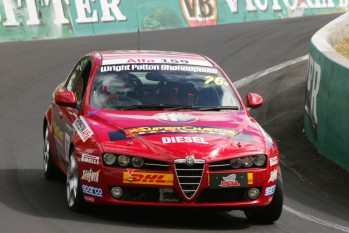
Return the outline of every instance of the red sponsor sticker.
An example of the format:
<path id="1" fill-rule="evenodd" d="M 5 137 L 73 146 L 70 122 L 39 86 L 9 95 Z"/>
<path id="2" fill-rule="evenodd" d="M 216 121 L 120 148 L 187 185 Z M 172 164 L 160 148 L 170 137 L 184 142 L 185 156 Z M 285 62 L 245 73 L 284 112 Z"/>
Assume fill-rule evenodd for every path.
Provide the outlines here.
<path id="1" fill-rule="evenodd" d="M 84 200 L 87 202 L 92 202 L 90 203 L 95 202 L 95 198 L 90 196 L 84 195 Z"/>

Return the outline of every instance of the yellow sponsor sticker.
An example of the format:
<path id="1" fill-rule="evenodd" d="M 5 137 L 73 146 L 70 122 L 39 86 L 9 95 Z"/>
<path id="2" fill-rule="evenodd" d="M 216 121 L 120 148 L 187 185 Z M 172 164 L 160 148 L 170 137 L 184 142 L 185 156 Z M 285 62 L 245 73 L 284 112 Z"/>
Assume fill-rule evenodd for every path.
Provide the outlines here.
<path id="1" fill-rule="evenodd" d="M 130 174 L 129 172 L 123 172 L 123 183 L 128 184 L 142 184 L 166 186 L 173 185 L 173 174 L 156 173 L 152 173 L 134 172 Z"/>
<path id="2" fill-rule="evenodd" d="M 248 180 L 248 184 L 253 184 L 253 173 L 249 173 L 247 174 Z"/>

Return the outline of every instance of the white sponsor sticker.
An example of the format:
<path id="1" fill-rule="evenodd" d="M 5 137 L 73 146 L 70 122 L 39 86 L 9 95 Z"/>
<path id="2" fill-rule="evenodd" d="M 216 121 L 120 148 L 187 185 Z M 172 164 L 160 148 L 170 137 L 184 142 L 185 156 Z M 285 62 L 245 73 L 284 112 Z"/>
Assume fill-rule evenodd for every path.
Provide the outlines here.
<path id="1" fill-rule="evenodd" d="M 162 140 L 163 144 L 176 143 L 191 143 L 204 144 L 208 144 L 203 137 L 186 137 L 179 136 L 175 137 L 162 137 Z"/>
<path id="2" fill-rule="evenodd" d="M 270 159 L 270 166 L 273 166 L 278 164 L 278 157 L 276 156 L 271 158 Z"/>
<path id="3" fill-rule="evenodd" d="M 276 185 L 272 185 L 274 186 L 267 187 L 265 191 L 265 196 L 269 196 L 274 194 Z"/>
<path id="4" fill-rule="evenodd" d="M 267 181 L 270 182 L 275 182 L 273 181 L 277 180 L 277 174 L 278 170 L 276 168 L 272 171 L 271 171 L 269 180 Z"/>
<path id="5" fill-rule="evenodd" d="M 131 64 L 139 63 L 168 64 L 179 64 L 177 65 L 183 64 L 199 66 L 202 66 L 213 67 L 211 63 L 209 61 L 205 60 L 188 59 L 184 58 L 184 59 L 164 58 L 154 58 L 136 57 L 137 56 L 130 58 L 124 58 L 108 60 L 104 60 L 102 64 L 102 65 L 106 65 Z"/>
<path id="6" fill-rule="evenodd" d="M 80 117 L 75 120 L 73 124 L 74 129 L 75 129 L 82 141 L 84 142 L 93 135 L 93 133 L 92 131 L 85 120 L 81 115 Z"/>
<path id="7" fill-rule="evenodd" d="M 97 164 L 98 166 L 99 162 L 99 157 L 91 155 L 86 154 L 82 154 L 81 161 L 84 162 L 93 164 Z"/>
<path id="8" fill-rule="evenodd" d="M 103 197 L 103 192 L 101 188 L 98 188 L 86 185 L 82 185 L 82 187 L 83 193 L 88 194 L 93 196 L 102 197 Z"/>

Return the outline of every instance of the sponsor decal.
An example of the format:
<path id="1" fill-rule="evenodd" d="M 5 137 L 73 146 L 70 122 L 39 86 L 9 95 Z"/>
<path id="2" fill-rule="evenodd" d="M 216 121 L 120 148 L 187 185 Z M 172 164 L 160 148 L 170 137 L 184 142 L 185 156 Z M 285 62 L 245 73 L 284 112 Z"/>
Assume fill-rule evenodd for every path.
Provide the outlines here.
<path id="1" fill-rule="evenodd" d="M 275 168 L 272 172 L 271 170 L 269 181 L 268 179 L 268 183 L 271 182 L 275 182 L 273 181 L 277 180 L 277 174 L 278 170 Z"/>
<path id="2" fill-rule="evenodd" d="M 133 181 L 132 176 L 133 172 L 137 169 L 134 169 L 126 168 L 127 171 L 129 176 L 128 177 L 128 181 Z"/>
<path id="3" fill-rule="evenodd" d="M 223 177 L 223 182 L 222 180 L 219 186 L 222 187 L 239 187 L 240 185 L 240 184 L 236 179 L 236 174 L 231 174 L 225 177 Z"/>
<path id="4" fill-rule="evenodd" d="M 86 154 L 82 154 L 81 161 L 84 162 L 98 165 L 99 163 L 99 157 L 97 156 L 90 155 Z"/>
<path id="5" fill-rule="evenodd" d="M 236 129 L 218 128 L 212 127 L 190 126 L 145 126 L 143 127 L 130 128 L 126 128 L 123 130 L 110 132 L 108 133 L 111 141 L 115 141 L 128 139 L 140 136 L 145 136 L 159 134 L 205 134 L 215 136 L 220 136 L 232 138 L 237 136 L 239 133 Z"/>
<path id="6" fill-rule="evenodd" d="M 248 187 L 249 184 L 253 184 L 253 173 L 230 173 L 226 174 L 210 174 L 209 178 L 210 188 L 227 188 L 244 187 Z"/>
<path id="7" fill-rule="evenodd" d="M 103 192 L 101 188 L 98 188 L 91 186 L 86 185 L 82 185 L 82 187 L 83 193 L 98 197 L 103 197 Z"/>
<path id="8" fill-rule="evenodd" d="M 217 74 L 218 72 L 216 68 L 212 67 L 196 66 L 187 65 L 183 65 L 177 64 L 179 65 L 169 64 L 123 64 L 117 65 L 113 64 L 115 65 L 105 65 L 101 66 L 100 70 L 103 74 L 103 72 L 108 72 L 115 71 L 113 72 L 126 71 L 178 71 L 187 72 L 202 73 Z"/>
<path id="9" fill-rule="evenodd" d="M 128 172 L 123 172 L 123 183 L 126 184 L 138 184 L 159 185 L 164 185 L 168 186 L 169 185 L 173 185 L 173 174 L 159 173 L 152 173 L 134 172 L 126 171 Z"/>
<path id="10" fill-rule="evenodd" d="M 249 173 L 247 174 L 248 176 L 248 184 L 251 185 L 253 184 L 253 173 Z"/>
<path id="11" fill-rule="evenodd" d="M 305 109 L 308 116 L 312 125 L 314 132 L 318 131 L 317 130 L 317 124 L 318 120 L 317 115 L 317 100 L 319 92 L 321 79 L 321 66 L 314 60 L 312 56 L 309 56 L 307 85 L 306 100 Z"/>
<path id="12" fill-rule="evenodd" d="M 99 113 L 101 111 L 98 109 L 93 111 L 92 111 L 87 114 L 89 116 L 93 116 Z"/>
<path id="13" fill-rule="evenodd" d="M 218 16 L 216 0 L 180 0 L 182 11 L 185 18 L 188 24 L 192 27 L 214 25 L 216 24 Z"/>
<path id="14" fill-rule="evenodd" d="M 60 129 L 59 124 L 58 126 L 56 122 L 54 122 L 53 127 L 54 132 L 56 137 L 57 138 L 61 141 L 63 141 L 64 135 L 63 131 Z"/>
<path id="15" fill-rule="evenodd" d="M 276 156 L 271 158 L 270 159 L 270 166 L 273 166 L 278 164 L 278 157 Z"/>
<path id="16" fill-rule="evenodd" d="M 266 186 L 265 193 L 264 195 L 266 196 L 270 196 L 273 195 L 275 191 L 276 185 L 271 186 L 267 187 Z"/>
<path id="17" fill-rule="evenodd" d="M 75 129 L 82 141 L 84 142 L 93 135 L 93 133 L 92 131 L 85 120 L 81 115 L 80 117 L 75 120 L 73 124 L 74 129 Z"/>
<path id="18" fill-rule="evenodd" d="M 90 196 L 84 195 L 84 200 L 88 202 L 92 202 L 91 203 L 95 202 L 95 198 Z"/>
<path id="19" fill-rule="evenodd" d="M 155 60 L 153 59 L 141 59 L 137 58 L 139 59 L 128 59 L 127 63 L 155 63 Z"/>
<path id="20" fill-rule="evenodd" d="M 205 141 L 203 137 L 183 137 L 177 136 L 179 137 L 162 137 L 162 140 L 163 144 L 176 143 L 192 143 L 203 144 L 207 144 L 209 143 Z"/>
<path id="21" fill-rule="evenodd" d="M 90 182 L 99 182 L 99 176 L 100 170 L 96 171 L 98 172 L 93 172 L 91 168 L 90 170 L 83 170 L 83 175 L 81 176 L 81 180 L 84 180 Z"/>
<path id="22" fill-rule="evenodd" d="M 196 117 L 190 114 L 184 113 L 160 113 L 153 116 L 155 120 L 166 122 L 185 122 L 187 123 L 196 121 L 197 119 Z"/>

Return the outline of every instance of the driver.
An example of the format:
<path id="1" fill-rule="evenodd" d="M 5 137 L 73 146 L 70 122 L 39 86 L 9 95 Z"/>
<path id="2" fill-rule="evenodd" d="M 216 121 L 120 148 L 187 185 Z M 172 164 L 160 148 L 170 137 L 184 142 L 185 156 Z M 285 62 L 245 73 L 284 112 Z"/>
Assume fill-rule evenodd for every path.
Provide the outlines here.
<path id="1" fill-rule="evenodd" d="M 98 106 L 105 107 L 121 106 L 125 106 L 133 104 L 141 104 L 141 102 L 137 100 L 140 96 L 138 85 L 141 83 L 137 77 L 132 74 L 124 72 L 116 72 L 114 73 L 105 74 L 104 77 L 100 77 L 100 81 L 98 85 L 97 92 L 94 97 L 94 101 Z M 134 81 L 137 79 L 138 82 Z"/>

